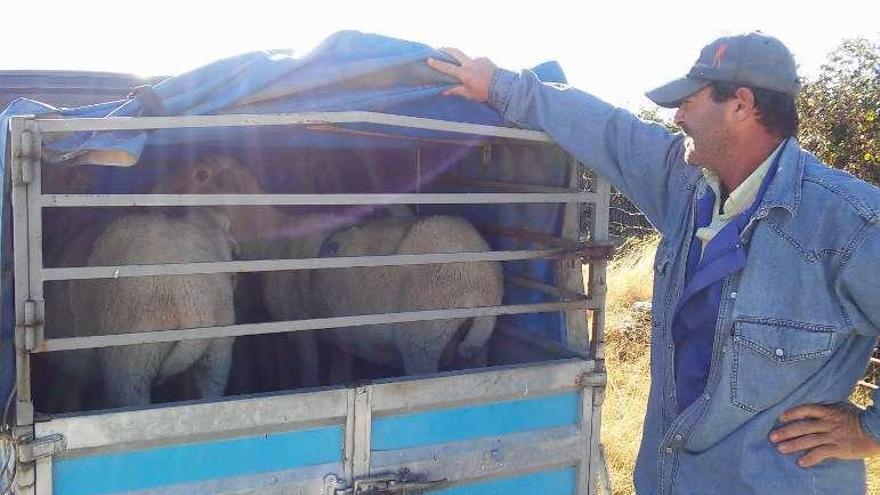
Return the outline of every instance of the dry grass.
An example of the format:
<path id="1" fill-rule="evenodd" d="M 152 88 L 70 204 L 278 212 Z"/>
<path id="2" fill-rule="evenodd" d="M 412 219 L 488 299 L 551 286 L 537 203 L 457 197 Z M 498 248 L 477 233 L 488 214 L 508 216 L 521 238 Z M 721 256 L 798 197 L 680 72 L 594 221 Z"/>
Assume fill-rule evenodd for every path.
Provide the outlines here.
<path id="1" fill-rule="evenodd" d="M 633 303 L 651 300 L 653 273 L 653 254 L 656 249 L 657 237 L 651 237 L 644 240 L 627 242 L 619 251 L 618 255 L 608 268 L 607 283 L 609 290 L 607 297 L 606 338 L 606 365 L 608 372 L 608 383 L 603 410 L 602 437 L 614 494 L 633 494 L 632 475 L 636 456 L 640 441 L 649 385 L 649 314 L 633 312 Z"/>
<path id="2" fill-rule="evenodd" d="M 614 495 L 633 495 L 632 474 L 640 441 L 649 385 L 649 337 L 650 319 L 649 314 L 633 310 L 633 302 L 650 301 L 653 277 L 653 258 L 658 239 L 654 236 L 645 239 L 629 242 L 620 249 L 617 257 L 609 266 L 607 280 L 609 290 L 607 298 L 606 359 L 608 374 L 608 385 L 603 411 L 602 436 Z M 880 457 L 868 461 L 868 495 L 880 495 Z"/>

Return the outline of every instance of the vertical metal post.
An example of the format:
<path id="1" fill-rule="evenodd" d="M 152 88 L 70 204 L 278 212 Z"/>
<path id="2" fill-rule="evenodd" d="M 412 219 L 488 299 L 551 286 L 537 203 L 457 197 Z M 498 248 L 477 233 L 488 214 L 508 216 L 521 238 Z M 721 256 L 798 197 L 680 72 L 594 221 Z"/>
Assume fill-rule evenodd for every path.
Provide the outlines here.
<path id="1" fill-rule="evenodd" d="M 27 129 L 27 120 L 23 118 L 11 118 L 10 123 L 10 169 L 12 176 L 13 238 L 15 290 L 15 306 L 16 402 L 16 414 L 13 434 L 19 439 L 26 440 L 33 438 L 34 433 L 33 424 L 34 413 L 31 392 L 31 379 L 29 344 L 32 344 L 32 329 L 37 316 L 31 297 L 31 288 L 29 258 L 30 252 L 29 223 L 29 186 L 33 184 L 34 146 L 34 137 L 32 132 Z M 15 493 L 19 495 L 33 495 L 35 476 L 33 463 L 18 463 L 16 471 Z"/>
<path id="2" fill-rule="evenodd" d="M 42 273 L 43 267 L 43 252 L 42 203 L 41 199 L 42 189 L 42 137 L 38 127 L 33 120 L 26 123 L 25 135 L 29 137 L 30 150 L 26 150 L 25 158 L 27 162 L 25 171 L 31 176 L 27 186 L 28 204 L 28 229 L 29 243 L 28 250 L 30 295 L 29 299 L 34 305 L 34 320 L 31 332 L 34 345 L 39 345 L 43 338 L 43 333 L 45 317 Z"/>
<path id="3" fill-rule="evenodd" d="M 597 305 L 592 314 L 592 333 L 590 341 L 591 354 L 596 362 L 596 371 L 604 373 L 604 339 L 606 294 L 607 290 L 606 279 L 607 260 L 597 259 L 590 264 L 589 277 L 589 295 Z M 590 495 L 597 489 L 599 473 L 604 473 L 606 478 L 608 472 L 601 450 L 600 438 L 601 426 L 601 409 L 604 401 L 605 385 L 592 388 L 591 440 L 589 443 L 591 450 L 589 457 L 591 466 Z M 593 227 L 590 240 L 595 243 L 609 243 L 609 235 L 610 185 L 603 177 L 596 176 L 594 182 L 594 192 L 598 195 L 593 212 Z M 605 486 L 609 484 L 606 479 Z"/>
<path id="4" fill-rule="evenodd" d="M 348 483 L 353 484 L 355 480 L 368 476 L 370 471 L 371 453 L 372 396 L 372 386 L 349 388 L 345 441 L 345 478 Z"/>
<path id="5" fill-rule="evenodd" d="M 583 260 L 576 258 L 558 259 L 556 277 L 557 285 L 576 293 L 583 294 L 585 291 L 583 275 Z M 565 312 L 567 339 L 568 344 L 577 349 L 587 351 L 590 345 L 590 337 L 588 333 L 586 316 L 583 311 L 575 310 Z M 578 242 L 584 241 L 586 237 L 581 225 L 581 212 L 584 206 L 580 203 L 567 203 L 564 210 L 562 232 L 562 237 Z M 581 164 L 569 155 L 569 175 L 568 188 L 584 190 L 586 186 L 581 180 Z"/>
<path id="6" fill-rule="evenodd" d="M 593 391 L 594 387 L 589 386 L 581 389 L 581 407 L 580 430 L 586 440 L 583 450 L 582 462 L 577 471 L 577 480 L 578 488 L 576 493 L 587 495 L 594 495 L 595 491 L 595 473 L 597 465 L 594 461 L 593 454 L 593 445 L 597 440 L 593 426 L 593 417 L 595 413 L 593 405 Z"/>
<path id="7" fill-rule="evenodd" d="M 27 332 L 27 352 L 42 341 L 45 317 L 42 276 L 43 261 L 42 240 L 42 207 L 41 203 L 42 173 L 42 138 L 36 123 L 32 120 L 26 122 L 23 137 L 23 170 L 27 184 L 29 291 L 28 304 L 31 308 L 32 315 Z M 36 460 L 32 468 L 34 472 L 34 487 L 37 495 L 51 493 L 51 474 L 52 456 Z M 30 355 L 27 354 L 28 368 L 27 386 L 31 424 L 33 421 L 33 405 L 30 375 Z M 19 405 L 23 399 L 19 395 Z"/>
<path id="8" fill-rule="evenodd" d="M 597 366 L 600 371 L 604 371 L 604 340 L 606 285 L 606 277 L 607 261 L 603 259 L 593 261 L 590 266 L 589 275 L 589 295 L 599 309 L 593 311 L 591 343 L 591 354 L 597 362 Z M 595 243 L 609 243 L 609 231 L 610 185 L 604 178 L 596 176 L 594 183 L 597 199 L 593 212 L 593 230 L 591 234 L 591 241 Z"/>
<path id="9" fill-rule="evenodd" d="M 53 491 L 53 477 L 52 472 L 53 460 L 53 456 L 47 456 L 37 459 L 35 462 L 36 466 L 35 467 L 35 495 L 52 495 Z"/>

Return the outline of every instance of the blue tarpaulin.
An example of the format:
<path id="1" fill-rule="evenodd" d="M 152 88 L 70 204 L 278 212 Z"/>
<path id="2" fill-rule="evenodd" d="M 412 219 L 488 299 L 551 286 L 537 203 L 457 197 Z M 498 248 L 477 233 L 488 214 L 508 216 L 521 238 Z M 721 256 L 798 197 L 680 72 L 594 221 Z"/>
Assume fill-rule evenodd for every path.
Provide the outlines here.
<path id="1" fill-rule="evenodd" d="M 287 52 L 253 52 L 220 60 L 137 91 L 128 99 L 75 108 L 59 108 L 24 98 L 13 101 L 0 115 L 0 149 L 6 149 L 9 117 L 20 115 L 50 116 L 54 118 L 290 113 L 324 111 L 368 111 L 490 125 L 505 125 L 499 114 L 489 106 L 440 95 L 455 81 L 430 69 L 424 62 L 427 57 L 450 59 L 447 55 L 424 44 L 346 30 L 333 35 L 312 51 L 301 56 Z M 227 128 L 207 128 L 179 130 L 71 133 L 42 143 L 43 162 L 72 164 L 85 163 L 131 166 L 152 146 L 200 143 L 223 143 L 239 130 Z M 302 131 L 295 134 L 278 133 L 261 143 L 269 146 L 290 147 L 345 148 L 376 146 L 412 146 L 412 140 L 392 141 L 352 134 Z M 0 392 L 6 398 L 13 382 L 13 308 L 9 225 L 5 225 L 0 240 L 3 257 L 2 368 Z M 554 62 L 534 69 L 543 80 L 564 82 L 561 70 Z M 427 137 L 449 137 L 440 132 L 399 128 L 392 131 Z M 0 153 L 0 172 L 6 172 L 5 153 Z M 9 207 L 9 193 L 5 191 L 3 207 Z M 370 127 L 361 124 L 347 127 L 362 129 Z"/>

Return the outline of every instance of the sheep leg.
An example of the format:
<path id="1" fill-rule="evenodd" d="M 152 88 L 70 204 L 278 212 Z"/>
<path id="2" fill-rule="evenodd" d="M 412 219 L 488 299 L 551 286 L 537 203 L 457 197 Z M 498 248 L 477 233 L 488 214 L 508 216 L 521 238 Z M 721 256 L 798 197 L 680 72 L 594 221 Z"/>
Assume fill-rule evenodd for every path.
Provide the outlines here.
<path id="1" fill-rule="evenodd" d="M 395 325 L 394 332 L 394 337 L 397 348 L 401 355 L 403 362 L 405 375 L 416 375 L 436 373 L 439 369 L 440 361 L 447 344 L 455 335 L 459 326 L 463 323 L 464 319 L 453 319 L 431 321 L 415 322 L 403 325 Z"/>
<path id="2" fill-rule="evenodd" d="M 223 396 L 227 383 L 232 363 L 233 338 L 217 338 L 211 340 L 204 353 L 194 364 L 191 370 L 192 383 L 198 398 L 218 398 Z"/>
<path id="3" fill-rule="evenodd" d="M 456 365 L 459 369 L 478 368 L 487 366 L 488 362 L 488 342 L 494 330 L 496 320 L 495 316 L 473 318 L 472 324 L 464 338 L 457 348 L 456 357 Z"/>
<path id="4" fill-rule="evenodd" d="M 151 401 L 151 386 L 153 381 L 158 374 L 164 356 L 168 351 L 170 344 L 147 344 L 140 346 L 127 346 L 103 348 L 98 350 L 99 363 L 103 371 L 105 386 L 105 407 L 119 407 L 149 405 Z"/>

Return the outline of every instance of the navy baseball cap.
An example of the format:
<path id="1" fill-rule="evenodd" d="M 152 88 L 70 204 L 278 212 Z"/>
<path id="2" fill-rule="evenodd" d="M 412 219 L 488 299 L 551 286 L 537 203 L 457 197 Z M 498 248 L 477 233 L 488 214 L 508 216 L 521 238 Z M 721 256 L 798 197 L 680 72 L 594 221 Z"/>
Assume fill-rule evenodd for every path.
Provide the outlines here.
<path id="1" fill-rule="evenodd" d="M 670 108 L 678 107 L 683 99 L 699 91 L 713 82 L 726 82 L 744 86 L 766 89 L 792 95 L 796 95 L 800 88 L 800 81 L 797 74 L 795 61 L 789 50 L 777 39 L 759 32 L 754 32 L 746 34 L 719 38 L 703 48 L 697 61 L 686 76 L 666 84 L 646 93 L 647 97 L 660 106 Z"/>

